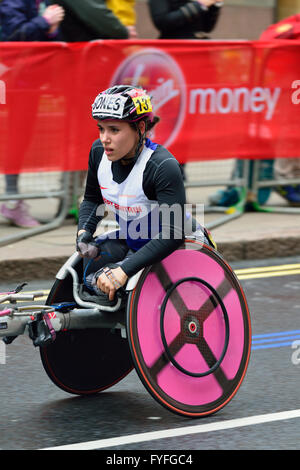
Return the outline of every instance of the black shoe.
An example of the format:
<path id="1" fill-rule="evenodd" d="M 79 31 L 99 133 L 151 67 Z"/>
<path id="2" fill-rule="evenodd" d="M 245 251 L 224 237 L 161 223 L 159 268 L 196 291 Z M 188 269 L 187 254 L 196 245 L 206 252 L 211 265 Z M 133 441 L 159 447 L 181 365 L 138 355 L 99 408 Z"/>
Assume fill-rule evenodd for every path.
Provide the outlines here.
<path id="1" fill-rule="evenodd" d="M 7 345 L 12 343 L 18 336 L 10 336 L 8 337 L 4 337 L 2 338 L 3 342 Z"/>

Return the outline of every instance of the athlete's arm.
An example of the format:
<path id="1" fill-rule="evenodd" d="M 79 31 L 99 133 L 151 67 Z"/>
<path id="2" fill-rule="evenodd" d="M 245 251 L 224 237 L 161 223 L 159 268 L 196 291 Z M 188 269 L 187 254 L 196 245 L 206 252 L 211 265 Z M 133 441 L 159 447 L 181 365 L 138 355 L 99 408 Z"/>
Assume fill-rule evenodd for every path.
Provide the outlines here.
<path id="1" fill-rule="evenodd" d="M 0 23 L 2 23 L 2 41 L 48 41 L 55 38 L 49 37 L 50 28 L 54 25 L 52 24 L 53 16 L 49 19 L 49 15 L 41 16 L 36 11 L 36 16 L 30 17 L 30 14 L 27 10 L 27 4 L 30 3 L 19 0 L 1 0 L 0 3 Z M 54 14 L 58 13 L 57 17 L 62 19 L 63 12 L 61 7 L 54 7 Z M 49 14 L 49 6 L 47 10 Z M 52 6 L 52 12 L 53 10 L 53 4 Z"/>
<path id="2" fill-rule="evenodd" d="M 79 212 L 78 233 L 82 233 L 84 230 L 92 234 L 94 233 L 98 224 L 103 217 L 102 211 L 104 204 L 101 192 L 99 185 L 97 173 L 103 152 L 103 147 L 98 139 L 93 145 L 90 152 L 87 177 L 86 186 L 83 200 L 80 206 Z"/>
<path id="3" fill-rule="evenodd" d="M 180 246 L 184 239 L 184 218 L 185 192 L 181 169 L 175 158 L 170 155 L 170 157 L 158 163 L 157 166 L 153 167 L 155 159 L 148 163 L 148 175 L 146 174 L 144 178 L 144 187 L 145 193 L 149 199 L 156 199 L 161 207 L 162 204 L 172 209 L 170 218 L 165 217 L 159 234 L 131 256 L 124 260 L 121 266 L 124 272 L 129 276 L 131 276 L 143 268 L 152 264 L 160 261 L 170 254 Z M 175 217 L 174 210 L 178 210 Z"/>

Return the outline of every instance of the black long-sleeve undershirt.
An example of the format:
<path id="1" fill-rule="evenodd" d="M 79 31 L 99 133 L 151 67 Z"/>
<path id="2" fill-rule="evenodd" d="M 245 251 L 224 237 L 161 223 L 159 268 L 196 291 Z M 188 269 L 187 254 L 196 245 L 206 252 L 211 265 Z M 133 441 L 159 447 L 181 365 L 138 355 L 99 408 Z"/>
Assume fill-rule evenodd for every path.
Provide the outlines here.
<path id="1" fill-rule="evenodd" d="M 184 238 L 184 218 L 185 192 L 181 170 L 176 158 L 163 147 L 158 145 L 146 165 L 143 175 L 143 190 L 148 199 L 157 201 L 159 206 L 163 204 L 169 206 L 176 205 L 181 207 L 182 218 L 178 226 L 172 219 L 169 225 L 162 226 L 160 233 L 132 255 L 121 264 L 122 268 L 127 275 L 131 276 L 143 268 L 159 261 L 167 256 L 180 246 Z M 102 217 L 98 214 L 103 214 L 103 200 L 97 175 L 98 169 L 103 153 L 103 148 L 99 139 L 93 145 L 90 152 L 88 172 L 84 199 L 80 207 L 78 229 L 85 229 L 91 233 L 95 232 L 96 228 Z M 119 161 L 112 163 L 113 180 L 119 184 L 124 181 L 129 174 L 134 164 L 124 165 Z"/>

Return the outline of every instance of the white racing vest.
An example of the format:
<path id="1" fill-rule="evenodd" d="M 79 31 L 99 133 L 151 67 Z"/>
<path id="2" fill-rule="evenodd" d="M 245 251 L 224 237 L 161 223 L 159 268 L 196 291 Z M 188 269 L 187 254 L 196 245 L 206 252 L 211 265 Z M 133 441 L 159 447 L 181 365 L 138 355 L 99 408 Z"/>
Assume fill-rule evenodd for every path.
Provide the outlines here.
<path id="1" fill-rule="evenodd" d="M 112 162 L 108 160 L 106 153 L 104 151 L 98 170 L 98 179 L 104 203 L 108 211 L 112 211 L 120 227 L 120 238 L 125 238 L 129 247 L 135 251 L 139 249 L 159 232 L 159 207 L 157 201 L 148 199 L 143 190 L 143 175 L 146 165 L 154 151 L 153 149 L 145 145 L 134 166 L 127 177 L 122 183 L 118 183 L 113 180 L 112 167 Z"/>

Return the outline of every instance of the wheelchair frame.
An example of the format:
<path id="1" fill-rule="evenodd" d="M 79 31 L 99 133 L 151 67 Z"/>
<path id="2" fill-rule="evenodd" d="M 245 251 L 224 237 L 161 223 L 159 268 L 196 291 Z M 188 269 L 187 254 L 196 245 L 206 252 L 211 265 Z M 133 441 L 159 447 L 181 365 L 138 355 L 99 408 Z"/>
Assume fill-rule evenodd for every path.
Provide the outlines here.
<path id="1" fill-rule="evenodd" d="M 9 343 L 11 338 L 24 333 L 29 335 L 35 346 L 39 347 L 43 366 L 50 379 L 59 387 L 68 393 L 88 395 L 100 392 L 119 382 L 134 368 L 148 392 L 163 406 L 169 410 L 183 416 L 196 418 L 210 415 L 220 410 L 233 398 L 243 381 L 249 363 L 251 344 L 251 322 L 245 295 L 232 269 L 214 249 L 189 236 L 182 246 L 161 262 L 142 270 L 129 280 L 126 287 L 128 297 L 126 307 L 122 306 L 120 298 L 115 308 L 101 306 L 81 299 L 79 293 L 80 281 L 83 275 L 81 258 L 75 252 L 59 271 L 45 305 L 10 308 L 0 311 L 0 333 Z M 33 294 L 30 298 L 21 292 L 6 295 L 6 301 L 32 300 L 41 293 Z"/>

